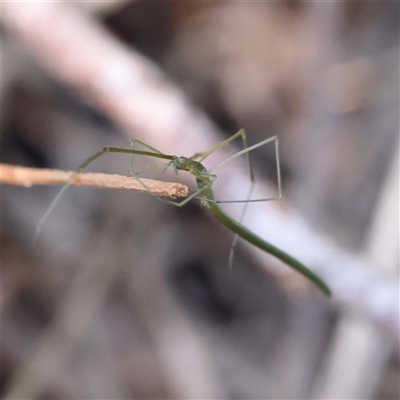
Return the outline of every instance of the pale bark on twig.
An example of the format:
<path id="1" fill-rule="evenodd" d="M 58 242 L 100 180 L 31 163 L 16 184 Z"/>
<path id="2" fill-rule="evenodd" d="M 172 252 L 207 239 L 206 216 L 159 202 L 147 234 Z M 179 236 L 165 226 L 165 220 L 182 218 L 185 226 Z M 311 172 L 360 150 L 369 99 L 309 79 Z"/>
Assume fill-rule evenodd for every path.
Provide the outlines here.
<path id="1" fill-rule="evenodd" d="M 42 169 L 23 167 L 5 164 L 0 164 L 0 183 L 30 187 L 34 185 L 63 185 L 69 183 L 75 172 L 49 169 Z M 150 192 L 137 180 L 132 177 L 114 174 L 94 173 L 79 173 L 70 184 L 74 185 L 100 188 L 133 190 L 141 192 L 148 193 Z M 141 180 L 153 194 L 157 196 L 168 197 L 175 199 L 179 197 L 186 197 L 188 194 L 188 186 L 179 183 L 158 181 L 150 179 L 141 178 Z"/>

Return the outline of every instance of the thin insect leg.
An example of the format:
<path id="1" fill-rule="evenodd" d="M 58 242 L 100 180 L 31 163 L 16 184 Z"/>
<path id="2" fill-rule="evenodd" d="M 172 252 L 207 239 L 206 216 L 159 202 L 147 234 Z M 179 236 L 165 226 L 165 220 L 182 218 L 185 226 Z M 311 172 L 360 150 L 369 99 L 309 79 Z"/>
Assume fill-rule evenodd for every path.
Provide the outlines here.
<path id="1" fill-rule="evenodd" d="M 255 182 L 254 174 L 249 152 L 246 152 L 246 161 L 248 165 L 249 174 L 250 182 L 250 186 L 247 198 L 247 200 L 250 200 L 252 192 L 254 188 Z M 233 259 L 235 248 L 239 239 L 239 235 L 237 233 L 233 239 L 230 249 L 228 261 L 228 265 L 229 269 L 232 269 L 233 263 Z M 244 151 L 248 148 L 247 143 L 247 135 L 243 129 L 236 134 L 241 134 L 242 138 L 243 146 Z M 242 224 L 245 215 L 248 207 L 248 202 L 246 202 L 239 219 L 239 223 Z"/>
<path id="2" fill-rule="evenodd" d="M 146 189 L 148 193 L 161 202 L 169 204 L 171 202 L 169 201 L 164 199 L 163 197 L 155 195 L 151 190 L 143 181 L 138 175 L 134 173 L 130 175 L 132 176 L 131 177 L 136 180 L 142 185 L 144 189 Z"/>
<path id="3" fill-rule="evenodd" d="M 133 170 L 133 160 L 134 152 L 131 157 L 130 172 L 130 176 L 137 180 L 152 196 L 164 203 L 174 205 L 180 207 L 184 205 L 193 198 L 196 196 L 189 196 L 189 198 L 186 198 L 187 201 L 182 202 L 183 204 L 169 200 L 167 200 L 159 196 L 156 196 L 139 177 L 138 174 L 143 172 L 148 169 L 158 167 L 165 166 L 164 172 L 168 167 L 172 165 L 171 161 L 167 163 L 159 163 L 150 165 L 146 167 L 140 171 L 135 173 Z M 134 140 L 131 142 L 131 146 L 133 149 L 135 145 L 138 144 L 148 149 L 163 155 L 161 152 L 154 148 L 139 140 Z"/>
<path id="4" fill-rule="evenodd" d="M 37 238 L 41 230 L 44 223 L 55 207 L 61 198 L 64 193 L 74 181 L 77 176 L 82 172 L 93 162 L 104 154 L 107 153 L 116 153 L 135 154 L 160 158 L 172 161 L 175 156 L 163 154 L 149 146 L 145 145 L 148 149 L 153 151 L 143 151 L 131 149 L 124 148 L 110 147 L 105 147 L 100 151 L 90 157 L 82 163 L 72 175 L 68 182 L 62 187 L 42 217 L 41 217 L 37 226 L 34 238 L 34 243 Z M 152 191 L 149 189 L 141 182 L 142 185 L 150 192 Z"/>
<path id="5" fill-rule="evenodd" d="M 278 137 L 274 136 L 259 143 L 249 147 L 235 154 L 216 165 L 208 170 L 208 173 L 220 167 L 226 163 L 257 148 L 272 142 L 276 143 L 275 144 L 275 148 L 276 166 L 277 174 L 278 194 L 277 196 L 268 198 L 253 199 L 237 200 L 219 200 L 215 202 L 220 203 L 245 203 L 258 202 L 273 201 L 282 199 L 282 192 L 280 164 L 279 151 L 279 144 Z"/>
<path id="6" fill-rule="evenodd" d="M 271 142 L 274 141 L 275 145 L 275 152 L 277 173 L 278 191 L 278 196 L 270 198 L 256 199 L 251 200 L 251 194 L 254 188 L 255 181 L 253 176 L 251 180 L 251 186 L 246 200 L 228 201 L 217 201 L 217 203 L 240 203 L 244 202 L 245 204 L 239 219 L 239 223 L 242 224 L 243 219 L 246 212 L 249 202 L 255 202 L 268 201 L 279 200 L 282 198 L 281 185 L 280 161 L 279 158 L 279 142 L 277 137 L 275 136 L 264 141 L 254 146 L 249 147 L 234 155 L 229 158 L 211 169 L 215 169 L 220 166 L 226 162 L 231 160 L 245 153 L 246 155 L 250 151 L 256 148 Z M 234 251 L 238 241 L 239 237 L 238 235 L 235 235 L 230 249 L 229 256 L 229 262 L 228 264 L 230 269 L 232 268 L 233 262 Z M 249 160 L 250 165 L 251 167 L 251 160 Z"/>
<path id="7" fill-rule="evenodd" d="M 209 178 L 209 180 L 206 185 L 198 189 L 192 194 L 180 202 L 176 202 L 169 200 L 165 200 L 166 203 L 171 204 L 178 207 L 181 207 L 185 205 L 193 199 L 198 197 L 202 192 L 210 187 L 215 179 L 216 179 L 216 175 L 208 174 L 210 175 L 202 175 Z M 209 199 L 206 200 L 209 201 Z M 201 195 L 200 198 L 201 200 Z"/>
<path id="8" fill-rule="evenodd" d="M 254 174 L 252 164 L 250 158 L 249 152 L 254 148 L 261 146 L 263 144 L 258 144 L 249 148 L 247 145 L 247 136 L 244 129 L 240 129 L 240 130 L 231 136 L 227 139 L 219 143 L 215 146 L 209 150 L 203 153 L 196 153 L 191 159 L 199 158 L 198 162 L 201 162 L 210 155 L 214 152 L 222 148 L 241 135 L 243 145 L 243 149 L 241 152 L 237 153 L 211 168 L 207 171 L 209 172 L 221 166 L 232 159 L 244 154 L 246 157 L 246 161 L 248 165 L 249 174 L 250 178 L 250 185 L 253 186 L 255 181 L 254 178 Z M 239 202 L 245 202 L 248 200 L 238 201 Z M 270 141 L 270 139 L 267 140 Z"/>
<path id="9" fill-rule="evenodd" d="M 219 144 L 201 156 L 200 161 L 209 155 L 214 151 L 224 146 L 232 140 L 241 135 L 243 143 L 243 150 L 226 159 L 208 170 L 209 172 L 220 167 L 226 163 L 242 155 L 246 155 L 250 177 L 250 188 L 246 200 L 215 201 L 218 203 L 246 203 L 242 211 L 239 219 L 239 223 L 242 224 L 249 202 L 255 202 L 277 200 L 282 199 L 281 188 L 281 179 L 279 155 L 279 142 L 277 137 L 272 137 L 250 147 L 247 147 L 247 137 L 244 130 L 240 130 L 239 132 Z M 254 174 L 251 161 L 248 153 L 252 150 L 272 142 L 275 142 L 275 150 L 277 174 L 278 190 L 278 196 L 271 198 L 255 199 L 251 200 L 251 194 L 254 188 L 255 183 Z M 229 268 L 232 268 L 234 252 L 239 236 L 235 235 L 230 249 L 229 258 Z"/>
<path id="10" fill-rule="evenodd" d="M 138 175 L 149 169 L 164 167 L 166 167 L 166 168 L 170 166 L 170 163 L 154 163 L 156 164 L 151 164 L 147 166 L 141 170 L 138 171 L 130 175 L 132 176 L 133 174 Z"/>
<path id="11" fill-rule="evenodd" d="M 165 166 L 164 172 L 171 164 L 171 161 L 167 163 L 158 163 L 152 164 L 148 166 L 137 172 L 133 172 L 133 160 L 135 153 L 131 153 L 131 159 L 129 171 L 129 175 L 140 183 L 148 192 L 151 195 L 155 198 L 165 203 L 168 203 L 168 201 L 159 196 L 156 196 L 139 177 L 138 175 L 146 170 L 153 168 L 156 168 L 161 166 Z M 131 143 L 132 150 L 134 150 L 135 145 L 137 144 L 158 154 L 165 154 L 158 150 L 137 139 L 133 139 Z"/>
<path id="12" fill-rule="evenodd" d="M 215 146 L 209 150 L 203 153 L 199 153 L 192 157 L 193 158 L 199 158 L 198 162 L 201 162 L 210 155 L 214 152 L 222 148 L 238 137 L 241 136 L 243 144 L 243 148 L 246 149 L 247 147 L 247 136 L 244 129 L 240 129 L 240 130 L 231 136 L 227 139 L 219 143 Z M 247 159 L 250 176 L 250 179 L 253 180 L 253 172 L 249 156 L 247 155 Z"/>
<path id="13" fill-rule="evenodd" d="M 270 198 L 258 199 L 251 200 L 251 194 L 254 188 L 255 183 L 254 174 L 252 177 L 251 182 L 251 186 L 246 200 L 242 201 L 226 201 L 229 202 L 245 202 L 245 205 L 243 209 L 239 219 L 239 223 L 242 224 L 243 219 L 247 210 L 248 205 L 250 202 L 278 200 L 282 198 L 281 185 L 280 161 L 279 158 L 279 142 L 277 136 L 271 138 L 264 141 L 263 145 L 274 141 L 275 145 L 276 168 L 277 170 L 278 196 Z M 230 269 L 232 268 L 233 262 L 234 251 L 239 238 L 236 234 L 230 247 L 229 258 L 229 262 L 228 264 Z M 246 148 L 240 153 L 244 153 L 248 154 L 248 152 L 255 148 L 260 147 L 257 145 Z M 229 159 L 231 160 L 239 156 L 236 154 Z M 247 159 L 250 164 L 251 169 L 251 160 Z M 218 201 L 218 203 L 222 203 L 225 201 Z M 221 163 L 218 165 L 222 165 Z"/>
<path id="14" fill-rule="evenodd" d="M 258 143 L 249 147 L 247 147 L 231 156 L 222 161 L 214 166 L 207 171 L 210 172 L 216 169 L 238 157 L 251 151 L 264 145 L 274 141 L 278 143 L 278 139 L 277 136 L 273 136 Z"/>
<path id="15" fill-rule="evenodd" d="M 101 151 L 90 157 L 83 163 L 79 166 L 75 173 L 71 176 L 70 180 L 63 186 L 54 199 L 44 214 L 40 219 L 35 232 L 34 239 L 34 243 L 41 231 L 43 225 L 46 220 L 53 210 L 56 205 L 59 201 L 64 193 L 72 183 L 78 174 L 82 172 L 87 166 L 106 152 L 104 148 Z"/>
<path id="16" fill-rule="evenodd" d="M 171 200 L 168 200 L 154 194 L 142 180 L 136 175 L 138 174 L 131 171 L 131 176 L 135 179 L 154 197 L 164 203 L 173 205 L 179 207 L 181 207 L 185 205 L 194 198 L 201 194 L 204 190 L 211 186 L 213 181 L 216 179 L 216 175 L 211 174 L 203 175 L 201 176 L 209 178 L 209 182 L 203 187 L 198 189 L 192 194 L 180 202 L 176 202 Z M 167 159 L 171 161 L 167 163 L 153 164 L 154 166 L 159 166 L 166 165 L 166 168 L 173 164 L 173 160 L 175 159 L 175 156 L 166 155 L 140 141 L 135 141 L 145 147 L 149 149 L 157 152 L 157 154 L 153 153 L 152 152 L 152 156 Z M 132 154 L 138 154 L 147 153 L 141 151 L 132 149 Z M 151 166 L 148 166 L 145 170 L 153 166 Z M 132 143 L 133 146 L 136 143 Z M 143 170 L 138 172 L 143 172 Z"/>
<path id="17" fill-rule="evenodd" d="M 247 145 L 247 136 L 244 129 L 240 129 L 240 130 L 231 136 L 227 139 L 219 143 L 215 146 L 206 152 L 202 153 L 195 154 L 192 158 L 199 158 L 198 162 L 201 162 L 210 155 L 214 152 L 222 148 L 241 135 L 243 145 L 243 149 L 239 155 L 245 154 L 249 172 L 250 186 L 250 193 L 255 182 L 253 169 L 249 153 L 250 149 Z M 238 156 L 238 152 L 236 154 L 223 161 L 207 171 L 210 172 L 214 169 L 218 168 L 218 166 L 222 165 L 226 162 Z M 245 200 L 238 202 L 247 202 Z"/>
<path id="18" fill-rule="evenodd" d="M 184 170 L 189 172 L 196 178 L 198 186 L 205 191 L 200 196 L 203 205 L 207 208 L 209 212 L 230 230 L 237 234 L 242 238 L 260 249 L 274 256 L 296 270 L 307 278 L 312 282 L 327 296 L 331 295 L 330 289 L 322 279 L 312 271 L 290 255 L 264 240 L 246 228 L 239 222 L 231 218 L 227 213 L 223 211 L 214 199 L 214 195 L 211 186 L 214 179 L 209 178 L 213 175 L 206 170 L 202 164 L 192 159 L 177 158 L 175 161 L 179 162 L 176 168 Z M 230 158 L 230 160 L 242 154 L 248 153 L 250 150 L 277 139 L 272 138 L 243 151 Z M 230 255 L 232 261 L 234 243 Z M 280 174 L 278 171 L 278 178 L 280 182 Z M 279 166 L 279 158 L 278 160 L 278 168 Z"/>
<path id="19" fill-rule="evenodd" d="M 201 190 L 196 192 L 195 194 L 190 196 L 183 201 L 181 202 L 184 204 L 170 200 L 164 199 L 163 197 L 155 195 L 151 190 L 143 181 L 138 175 L 138 173 L 140 173 L 148 169 L 162 166 L 166 166 L 165 170 L 166 169 L 172 164 L 172 161 L 168 163 L 163 163 L 153 164 L 145 168 L 137 173 L 131 173 L 131 177 L 138 181 L 148 193 L 158 200 L 166 204 L 169 204 L 181 207 L 197 195 Z"/>
<path id="20" fill-rule="evenodd" d="M 137 139 L 133 139 L 131 143 L 131 147 L 133 151 L 136 143 L 137 144 L 151 151 L 159 154 L 163 154 L 163 153 L 156 149 Z M 129 171 L 130 175 L 132 176 L 134 175 L 133 168 L 133 161 L 134 153 L 131 154 L 131 159 Z"/>
<path id="21" fill-rule="evenodd" d="M 233 263 L 233 259 L 235 248 L 239 239 L 239 235 L 237 234 L 236 233 L 232 242 L 230 249 L 228 263 L 229 269 L 232 269 Z M 246 213 L 248 207 L 249 201 L 247 201 L 244 206 L 238 221 L 242 225 L 244 217 Z M 250 200 L 251 195 L 254 188 L 254 184 L 255 182 L 254 180 L 251 184 L 248 195 L 248 200 Z"/>
<path id="22" fill-rule="evenodd" d="M 241 135 L 243 146 L 244 152 L 241 154 L 245 154 L 248 167 L 249 174 L 250 184 L 249 192 L 247 197 L 247 201 L 242 201 L 246 203 L 242 211 L 239 219 L 239 223 L 242 223 L 245 214 L 247 210 L 248 204 L 248 200 L 250 200 L 251 194 L 254 188 L 255 181 L 254 176 L 252 165 L 249 154 L 247 143 L 247 136 L 244 129 L 241 129 L 233 135 L 227 139 L 221 142 L 209 150 L 201 154 L 197 154 L 191 158 L 199 158 L 199 162 L 203 161 L 206 158 L 214 152 L 222 148 L 235 139 Z M 232 268 L 234 250 L 238 240 L 239 236 L 236 234 L 234 237 L 230 250 L 229 257 L 229 268 Z M 210 172 L 211 170 L 207 171 Z"/>
<path id="23" fill-rule="evenodd" d="M 238 203 L 259 202 L 280 200 L 282 198 L 281 181 L 280 161 L 279 154 L 279 141 L 277 136 L 271 137 L 252 146 L 247 147 L 247 137 L 244 130 L 242 129 L 233 135 L 206 152 L 202 153 L 198 153 L 191 157 L 192 159 L 199 158 L 199 162 L 203 160 L 215 151 L 221 148 L 239 136 L 242 136 L 244 150 L 238 152 L 217 164 L 208 170 L 208 173 L 220 167 L 238 157 L 244 154 L 247 158 L 248 167 L 250 176 L 250 182 L 251 186 L 254 185 L 254 175 L 252 166 L 249 155 L 249 152 L 274 141 L 275 145 L 276 168 L 277 172 L 278 195 L 274 197 L 269 198 L 237 200 L 229 200 L 215 201 L 218 203 Z"/>

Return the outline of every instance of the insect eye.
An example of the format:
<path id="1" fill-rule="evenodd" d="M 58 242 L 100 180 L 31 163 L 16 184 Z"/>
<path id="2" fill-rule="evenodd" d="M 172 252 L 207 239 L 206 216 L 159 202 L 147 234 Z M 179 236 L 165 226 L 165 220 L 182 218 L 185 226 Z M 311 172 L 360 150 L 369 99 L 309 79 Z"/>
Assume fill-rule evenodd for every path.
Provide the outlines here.
<path id="1" fill-rule="evenodd" d="M 186 157 L 181 156 L 177 158 L 178 163 L 182 165 L 183 164 L 184 164 L 187 159 Z"/>

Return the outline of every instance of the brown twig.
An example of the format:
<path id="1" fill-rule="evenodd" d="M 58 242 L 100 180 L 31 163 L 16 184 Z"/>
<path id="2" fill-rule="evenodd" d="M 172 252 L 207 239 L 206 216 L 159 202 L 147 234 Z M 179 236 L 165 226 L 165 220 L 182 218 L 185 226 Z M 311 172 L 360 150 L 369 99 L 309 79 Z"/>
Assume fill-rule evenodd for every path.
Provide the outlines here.
<path id="1" fill-rule="evenodd" d="M 74 172 L 58 170 L 29 168 L 5 164 L 0 164 L 0 183 L 30 187 L 34 185 L 63 185 L 69 182 Z M 81 173 L 74 178 L 72 185 L 102 188 L 136 190 L 136 191 L 148 193 L 147 189 L 136 180 L 131 177 L 113 174 L 95 173 Z M 178 183 L 158 181 L 149 179 L 141 179 L 146 186 L 150 189 L 152 193 L 158 196 L 169 197 L 174 199 L 180 197 L 186 197 L 188 194 L 188 186 Z"/>

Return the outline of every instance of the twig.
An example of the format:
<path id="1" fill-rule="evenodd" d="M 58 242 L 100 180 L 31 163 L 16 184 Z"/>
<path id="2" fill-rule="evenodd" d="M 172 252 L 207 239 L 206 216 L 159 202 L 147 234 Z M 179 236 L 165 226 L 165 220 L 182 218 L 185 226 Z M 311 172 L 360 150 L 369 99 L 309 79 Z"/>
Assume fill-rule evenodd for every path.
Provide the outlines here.
<path id="1" fill-rule="evenodd" d="M 30 187 L 34 185 L 63 185 L 69 182 L 74 172 L 72 171 L 67 171 L 47 169 L 38 169 L 4 164 L 0 164 L 0 183 Z M 148 190 L 136 180 L 131 177 L 113 174 L 95 173 L 81 173 L 74 178 L 72 184 L 78 186 L 83 186 L 103 188 L 135 190 L 141 192 L 148 193 Z M 189 188 L 187 186 L 179 183 L 167 182 L 141 178 L 145 185 L 157 196 L 169 197 L 174 199 L 180 197 L 187 197 Z"/>

